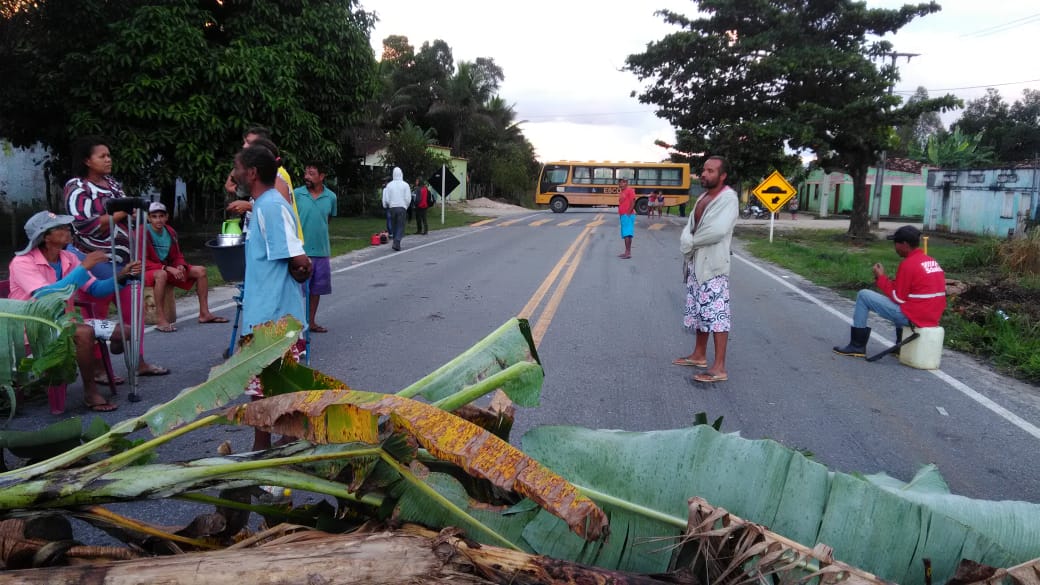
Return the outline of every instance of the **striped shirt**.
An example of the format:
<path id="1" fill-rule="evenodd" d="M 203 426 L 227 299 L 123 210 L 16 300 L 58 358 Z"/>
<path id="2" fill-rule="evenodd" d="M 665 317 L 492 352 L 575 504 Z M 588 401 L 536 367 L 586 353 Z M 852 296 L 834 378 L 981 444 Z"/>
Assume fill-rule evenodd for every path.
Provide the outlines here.
<path id="1" fill-rule="evenodd" d="M 85 252 L 97 250 L 110 251 L 112 244 L 112 236 L 109 232 L 109 223 L 102 224 L 100 217 L 106 214 L 104 204 L 108 199 L 125 197 L 121 184 L 110 176 L 105 176 L 105 185 L 99 185 L 78 177 L 69 180 L 64 186 L 64 195 L 69 214 L 76 219 L 72 224 L 76 247 Z M 127 263 L 130 258 L 130 240 L 127 226 L 125 222 L 115 225 L 115 238 L 116 254 L 120 263 Z"/>

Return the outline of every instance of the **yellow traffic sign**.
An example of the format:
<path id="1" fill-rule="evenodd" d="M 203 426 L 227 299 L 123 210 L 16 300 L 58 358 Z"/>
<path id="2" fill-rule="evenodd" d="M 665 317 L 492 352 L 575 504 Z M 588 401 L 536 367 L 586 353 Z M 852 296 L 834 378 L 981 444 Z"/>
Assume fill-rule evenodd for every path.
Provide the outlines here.
<path id="1" fill-rule="evenodd" d="M 773 213 L 778 211 L 792 198 L 796 195 L 797 191 L 779 172 L 774 170 L 772 174 L 751 191 L 768 210 Z"/>

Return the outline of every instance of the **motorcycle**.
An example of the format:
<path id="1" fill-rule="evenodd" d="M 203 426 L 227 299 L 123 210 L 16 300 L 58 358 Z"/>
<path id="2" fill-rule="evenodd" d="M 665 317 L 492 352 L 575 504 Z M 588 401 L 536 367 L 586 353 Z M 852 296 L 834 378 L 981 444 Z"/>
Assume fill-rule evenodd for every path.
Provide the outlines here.
<path id="1" fill-rule="evenodd" d="M 750 204 L 741 209 L 740 213 L 740 217 L 744 219 L 754 218 L 755 219 L 764 219 L 769 217 L 769 211 L 757 205 Z"/>

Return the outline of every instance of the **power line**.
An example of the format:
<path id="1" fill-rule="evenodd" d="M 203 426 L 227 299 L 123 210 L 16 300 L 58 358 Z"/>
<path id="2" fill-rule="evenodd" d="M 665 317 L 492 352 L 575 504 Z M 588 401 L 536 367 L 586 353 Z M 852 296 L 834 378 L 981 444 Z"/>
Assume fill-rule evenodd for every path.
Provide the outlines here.
<path id="1" fill-rule="evenodd" d="M 1031 83 L 1040 82 L 1040 79 L 1031 79 L 1033 80 L 1028 80 L 1012 82 L 995 83 L 980 85 L 959 87 L 947 88 L 926 88 L 927 92 L 951 91 L 986 88 Z M 893 93 L 902 94 L 913 94 L 918 90 L 897 90 Z"/>
<path id="2" fill-rule="evenodd" d="M 1024 17 L 1000 24 L 967 33 L 961 35 L 962 38 L 967 37 L 984 37 L 1027 25 L 1040 20 L 1040 13 L 1036 13 Z"/>

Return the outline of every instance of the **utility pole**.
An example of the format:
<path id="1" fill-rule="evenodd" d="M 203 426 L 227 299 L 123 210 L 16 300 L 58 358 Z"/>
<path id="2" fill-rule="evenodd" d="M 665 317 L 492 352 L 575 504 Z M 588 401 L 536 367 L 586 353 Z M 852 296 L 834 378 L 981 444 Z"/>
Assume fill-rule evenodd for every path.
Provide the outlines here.
<path id="1" fill-rule="evenodd" d="M 887 151 L 882 151 L 876 168 L 871 210 L 871 227 L 875 230 L 879 229 L 880 217 L 880 210 L 884 181 L 885 169 L 887 162 Z M 900 57 L 906 57 L 908 62 L 912 57 L 921 55 L 913 53 L 890 52 L 884 55 L 892 59 L 892 67 L 895 68 L 896 60 Z M 892 95 L 894 87 L 891 84 L 888 89 L 888 95 Z"/>

